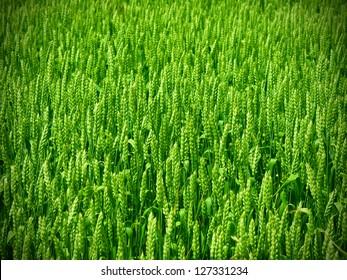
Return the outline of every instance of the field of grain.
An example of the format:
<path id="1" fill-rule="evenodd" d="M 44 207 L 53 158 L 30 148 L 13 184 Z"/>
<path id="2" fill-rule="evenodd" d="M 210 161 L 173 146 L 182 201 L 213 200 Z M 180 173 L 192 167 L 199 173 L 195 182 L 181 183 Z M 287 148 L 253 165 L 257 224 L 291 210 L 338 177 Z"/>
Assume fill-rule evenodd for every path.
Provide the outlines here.
<path id="1" fill-rule="evenodd" d="M 0 39 L 0 259 L 219 259 L 347 259 L 347 6 L 345 1 L 229 0 L 94 1 L 90 0 L 3 0 L 1 4 Z"/>

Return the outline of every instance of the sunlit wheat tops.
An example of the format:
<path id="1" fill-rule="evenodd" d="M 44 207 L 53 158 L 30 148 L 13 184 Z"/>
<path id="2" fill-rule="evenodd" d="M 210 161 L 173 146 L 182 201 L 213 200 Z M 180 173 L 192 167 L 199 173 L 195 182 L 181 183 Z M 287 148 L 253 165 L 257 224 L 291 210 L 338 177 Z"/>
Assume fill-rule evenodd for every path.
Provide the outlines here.
<path id="1" fill-rule="evenodd" d="M 56 1 L 25 1 L 5 0 L 1 2 L 0 41 L 0 259 L 339 259 L 347 259 L 347 29 L 347 7 L 345 1 L 249 1 L 197 1 L 94 1 L 88 0 Z"/>

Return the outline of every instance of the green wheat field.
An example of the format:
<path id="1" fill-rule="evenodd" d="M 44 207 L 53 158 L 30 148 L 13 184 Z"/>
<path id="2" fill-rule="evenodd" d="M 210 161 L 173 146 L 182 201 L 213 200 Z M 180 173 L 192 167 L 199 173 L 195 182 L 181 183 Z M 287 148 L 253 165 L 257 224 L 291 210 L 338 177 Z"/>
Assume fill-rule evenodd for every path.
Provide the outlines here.
<path id="1" fill-rule="evenodd" d="M 99 259 L 168 260 L 205 259 L 209 260 L 254 259 L 347 259 L 347 5 L 345 1 L 229 0 L 182 0 L 106 1 L 78 0 L 2 0 L 1 5 L 0 39 L 0 259 Z"/>

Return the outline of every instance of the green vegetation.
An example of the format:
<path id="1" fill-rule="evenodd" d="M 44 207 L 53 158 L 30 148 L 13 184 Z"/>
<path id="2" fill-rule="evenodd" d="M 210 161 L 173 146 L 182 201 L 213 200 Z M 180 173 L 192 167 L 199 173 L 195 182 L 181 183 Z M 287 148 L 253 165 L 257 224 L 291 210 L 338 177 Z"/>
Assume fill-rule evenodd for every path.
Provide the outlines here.
<path id="1" fill-rule="evenodd" d="M 5 0 L 1 2 L 0 45 L 0 259 L 347 259 L 347 6 L 345 1 L 288 1 L 284 0 L 206 1 L 103 1 L 79 0 L 25 1 Z"/>

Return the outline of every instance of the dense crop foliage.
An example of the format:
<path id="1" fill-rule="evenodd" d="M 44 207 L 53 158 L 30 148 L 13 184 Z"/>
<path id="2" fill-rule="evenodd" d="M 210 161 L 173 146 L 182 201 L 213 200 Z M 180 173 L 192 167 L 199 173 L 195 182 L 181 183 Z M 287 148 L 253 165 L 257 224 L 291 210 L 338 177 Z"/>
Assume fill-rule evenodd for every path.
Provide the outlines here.
<path id="1" fill-rule="evenodd" d="M 346 56 L 347 34 L 347 7 L 344 1 L 198 1 L 97 1 L 85 0 L 21 1 L 1 1 L 0 49 L 0 256 L 6 259 L 347 259 L 347 61 Z"/>

